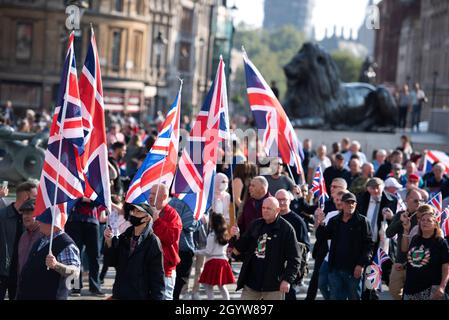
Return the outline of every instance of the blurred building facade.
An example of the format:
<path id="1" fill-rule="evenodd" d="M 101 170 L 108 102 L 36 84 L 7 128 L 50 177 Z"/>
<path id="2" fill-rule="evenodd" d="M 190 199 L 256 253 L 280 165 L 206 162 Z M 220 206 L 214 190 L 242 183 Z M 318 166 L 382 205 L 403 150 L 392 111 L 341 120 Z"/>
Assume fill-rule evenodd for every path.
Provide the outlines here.
<path id="1" fill-rule="evenodd" d="M 399 86 L 406 83 L 412 86 L 415 82 L 419 82 L 426 93 L 429 101 L 423 110 L 424 119 L 428 120 L 432 107 L 449 106 L 449 2 L 442 0 L 383 0 L 378 4 L 380 11 L 380 29 L 376 31 L 375 54 L 375 60 L 378 66 L 377 73 L 377 82 L 382 83 L 390 83 Z"/>
<path id="2" fill-rule="evenodd" d="M 263 28 L 269 30 L 274 30 L 286 25 L 292 25 L 298 30 L 304 33 L 307 38 L 311 38 L 313 35 L 312 20 L 312 15 L 315 3 L 315 0 L 264 0 L 264 15 Z"/>
<path id="3" fill-rule="evenodd" d="M 177 93 L 179 86 L 179 77 L 184 80 L 182 103 L 191 106 L 199 106 L 213 74 L 212 61 L 215 54 L 214 50 L 215 36 L 211 27 L 216 23 L 219 10 L 227 10 L 225 0 L 92 0 L 74 2 L 83 4 L 81 24 L 75 40 L 75 52 L 79 76 L 84 61 L 90 37 L 90 22 L 94 28 L 99 52 L 104 91 L 105 108 L 111 112 L 121 112 L 144 116 L 149 119 L 159 110 L 166 111 Z M 0 0 L 0 39 L 4 45 L 0 46 L 0 106 L 10 99 L 15 109 L 28 108 L 52 111 L 56 99 L 61 69 L 65 55 L 69 31 L 65 25 L 67 17 L 64 9 L 74 1 L 49 0 Z"/>

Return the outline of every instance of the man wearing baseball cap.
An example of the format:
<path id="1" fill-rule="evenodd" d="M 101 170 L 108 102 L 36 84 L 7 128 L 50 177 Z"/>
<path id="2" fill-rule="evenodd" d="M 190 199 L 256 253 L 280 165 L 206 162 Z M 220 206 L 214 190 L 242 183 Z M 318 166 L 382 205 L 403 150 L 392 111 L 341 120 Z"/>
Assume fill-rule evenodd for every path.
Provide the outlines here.
<path id="1" fill-rule="evenodd" d="M 338 215 L 331 218 L 325 226 L 324 221 L 325 218 L 324 213 L 317 215 L 317 224 L 319 225 L 316 231 L 316 235 L 317 239 L 322 239 L 331 240 L 328 263 L 329 271 L 328 275 L 331 300 L 360 300 L 361 296 L 361 281 L 364 267 L 371 261 L 373 250 L 372 236 L 370 226 L 368 220 L 356 211 L 357 203 L 357 197 L 353 194 L 349 192 L 342 196 L 341 201 L 341 205 L 342 209 Z"/>
<path id="2" fill-rule="evenodd" d="M 163 300 L 165 287 L 164 282 L 164 275 L 163 258 L 161 244 L 159 240 L 154 233 L 152 228 L 153 220 L 153 209 L 148 205 L 143 203 L 141 204 L 127 204 L 130 209 L 129 220 L 132 225 L 122 234 L 118 238 L 113 238 L 113 233 L 109 226 L 104 233 L 107 250 L 111 260 L 111 266 L 116 267 L 116 277 L 113 289 L 113 299 L 128 300 Z"/>
<path id="3" fill-rule="evenodd" d="M 21 237 L 19 241 L 18 248 L 18 275 L 20 278 L 20 273 L 27 260 L 32 247 L 37 240 L 43 236 L 39 229 L 39 224 L 33 215 L 35 206 L 35 199 L 29 199 L 18 209 L 22 216 L 23 225 L 25 230 Z"/>

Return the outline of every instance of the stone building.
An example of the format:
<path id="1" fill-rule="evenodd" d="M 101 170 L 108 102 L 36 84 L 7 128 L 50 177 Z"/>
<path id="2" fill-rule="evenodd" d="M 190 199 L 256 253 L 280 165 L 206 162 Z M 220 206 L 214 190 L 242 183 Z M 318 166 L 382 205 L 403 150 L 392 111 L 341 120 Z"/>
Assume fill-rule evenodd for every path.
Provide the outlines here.
<path id="1" fill-rule="evenodd" d="M 211 29 L 219 9 L 226 6 L 222 0 L 92 0 L 74 2 L 83 5 L 80 29 L 76 32 L 75 46 L 78 74 L 80 74 L 90 37 L 90 22 L 94 28 L 99 52 L 104 91 L 105 108 L 112 112 L 130 113 L 151 118 L 157 110 L 166 110 L 174 98 L 179 88 L 179 77 L 184 79 L 183 94 L 183 102 L 191 106 L 199 106 L 213 71 L 211 67 L 213 54 L 214 35 Z M 55 102 L 58 88 L 61 68 L 65 54 L 69 32 L 65 25 L 67 17 L 64 9 L 74 1 L 48 0 L 1 0 L 0 5 L 0 48 L 0 107 L 9 99 L 17 111 L 28 108 L 51 111 Z M 161 45 L 157 45 L 157 39 L 162 39 Z"/>

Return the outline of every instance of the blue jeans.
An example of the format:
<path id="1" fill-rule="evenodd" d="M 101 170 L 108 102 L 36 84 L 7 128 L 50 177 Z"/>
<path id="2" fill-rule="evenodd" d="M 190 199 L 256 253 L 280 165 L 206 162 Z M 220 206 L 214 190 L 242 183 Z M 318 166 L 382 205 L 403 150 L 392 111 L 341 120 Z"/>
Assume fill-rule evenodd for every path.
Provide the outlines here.
<path id="1" fill-rule="evenodd" d="M 321 266 L 319 271 L 318 286 L 325 300 L 330 300 L 330 293 L 329 276 L 328 261 L 324 260 Z"/>
<path id="2" fill-rule="evenodd" d="M 330 271 L 328 275 L 329 280 L 330 292 L 330 296 L 331 300 L 360 300 L 361 294 L 361 278 L 355 279 L 352 272 L 338 270 L 334 270 Z"/>

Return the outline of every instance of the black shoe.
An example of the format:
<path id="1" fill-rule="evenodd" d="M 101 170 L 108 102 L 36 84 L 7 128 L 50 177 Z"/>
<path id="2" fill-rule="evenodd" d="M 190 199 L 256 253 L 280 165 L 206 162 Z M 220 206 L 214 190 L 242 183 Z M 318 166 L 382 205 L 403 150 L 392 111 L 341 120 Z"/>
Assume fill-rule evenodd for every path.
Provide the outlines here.
<path id="1" fill-rule="evenodd" d="M 81 295 L 81 290 L 79 289 L 72 289 L 70 295 L 70 296 L 75 297 L 80 297 Z"/>
<path id="2" fill-rule="evenodd" d="M 104 284 L 104 279 L 100 279 L 100 284 Z"/>
<path id="3" fill-rule="evenodd" d="M 90 292 L 89 290 L 90 294 L 98 297 L 105 297 L 106 295 L 105 293 L 100 290 L 96 290 L 94 291 L 90 290 Z"/>

